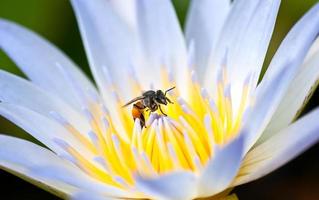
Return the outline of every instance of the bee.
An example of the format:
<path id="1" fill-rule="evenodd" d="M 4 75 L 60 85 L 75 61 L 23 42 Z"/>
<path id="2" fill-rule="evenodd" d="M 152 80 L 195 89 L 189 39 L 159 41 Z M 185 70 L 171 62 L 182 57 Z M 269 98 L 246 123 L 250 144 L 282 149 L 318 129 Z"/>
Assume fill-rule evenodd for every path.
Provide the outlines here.
<path id="1" fill-rule="evenodd" d="M 141 127 L 146 127 L 145 125 L 145 121 L 144 110 L 146 109 L 147 113 L 149 111 L 151 112 L 149 113 L 157 111 L 159 109 L 162 114 L 166 116 L 167 116 L 163 111 L 161 107 L 161 105 L 167 105 L 168 103 L 173 104 L 173 102 L 166 96 L 168 92 L 174 89 L 176 87 L 172 87 L 164 92 L 161 90 L 153 91 L 155 90 L 149 90 L 142 93 L 142 95 L 133 99 L 121 107 L 125 107 L 133 103 L 132 114 L 132 116 L 134 120 L 138 118 L 140 121 Z"/>

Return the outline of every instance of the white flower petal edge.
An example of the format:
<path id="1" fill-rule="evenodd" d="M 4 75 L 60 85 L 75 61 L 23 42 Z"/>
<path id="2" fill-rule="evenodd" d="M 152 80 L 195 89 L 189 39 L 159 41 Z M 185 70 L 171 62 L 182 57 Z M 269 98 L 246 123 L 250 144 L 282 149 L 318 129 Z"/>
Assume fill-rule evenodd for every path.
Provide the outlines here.
<path id="1" fill-rule="evenodd" d="M 108 110 L 115 124 L 120 124 L 117 128 L 120 132 L 125 133 L 124 127 L 120 125 L 121 121 L 117 109 L 119 101 L 118 97 L 126 100 L 137 94 L 132 94 L 132 90 L 127 82 L 132 80 L 133 66 L 138 66 L 136 59 L 138 59 L 138 48 L 137 37 L 135 31 L 128 26 L 117 13 L 112 6 L 109 1 L 99 0 L 92 1 L 80 0 L 72 0 L 71 2 L 77 19 L 92 73 L 104 100 L 104 103 Z"/>
<path id="2" fill-rule="evenodd" d="M 74 84 L 78 85 L 77 89 L 81 91 L 84 95 L 88 90 L 97 96 L 97 92 L 93 85 L 72 61 L 66 57 L 63 53 L 50 43 L 36 34 L 12 22 L 0 19 L 0 49 L 7 53 L 20 68 L 30 79 L 35 84 L 47 91 L 61 98 L 71 106 L 81 111 L 81 102 L 75 92 L 73 86 Z M 66 78 L 66 74 L 69 74 L 70 78 L 72 78 L 72 83 Z"/>
<path id="3" fill-rule="evenodd" d="M 186 26 L 186 38 L 188 46 L 194 45 L 194 59 L 193 63 L 196 68 L 196 72 L 199 78 L 199 80 L 203 80 L 205 71 L 208 64 L 208 59 L 210 54 L 212 50 L 215 46 L 218 40 L 221 31 L 227 16 L 230 10 L 231 6 L 231 2 L 228 0 L 192 0 L 190 6 L 187 17 Z"/>
<path id="4" fill-rule="evenodd" d="M 231 11 L 227 18 L 216 47 L 211 56 L 211 60 L 207 69 L 205 83 L 205 87 L 212 90 L 221 72 L 223 67 L 226 67 L 228 77 L 233 101 L 233 107 L 234 109 L 238 108 L 241 97 L 243 84 L 249 80 L 252 88 L 256 86 L 262 66 L 268 47 L 273 31 L 281 0 L 239 0 L 234 2 Z M 212 76 L 214 81 L 212 83 Z"/>
<path id="5" fill-rule="evenodd" d="M 11 104 L 25 107 L 49 118 L 54 119 L 54 114 L 63 117 L 64 121 L 69 123 L 82 133 L 86 133 L 91 129 L 89 124 L 85 118 L 80 113 L 73 109 L 66 103 L 62 100 L 42 89 L 30 82 L 24 79 L 4 71 L 0 70 L 0 102 L 10 103 Z"/>
<path id="6" fill-rule="evenodd" d="M 197 197 L 207 197 L 212 196 L 219 193 L 228 188 L 231 183 L 233 179 L 236 175 L 241 164 L 242 159 L 244 150 L 245 132 L 243 130 L 239 137 L 235 139 L 225 146 L 220 149 L 219 150 L 217 146 L 215 149 L 215 154 L 212 160 L 207 163 L 207 165 L 201 174 L 199 178 L 198 193 Z"/>
<path id="7" fill-rule="evenodd" d="M 274 135 L 283 128 L 287 127 L 295 118 L 300 112 L 307 103 L 311 95 L 314 91 L 318 85 L 319 67 L 319 52 L 318 52 L 308 59 L 298 71 L 296 76 L 293 80 L 288 89 L 285 95 L 279 105 L 269 124 L 264 132 L 257 142 L 258 145 Z"/>
<path id="8" fill-rule="evenodd" d="M 319 33 L 319 3 L 309 11 L 299 21 L 288 34 L 282 43 L 275 55 L 265 75 L 257 89 L 256 96 L 256 102 L 248 116 L 243 128 L 249 130 L 249 134 L 247 137 L 246 152 L 254 145 L 265 129 L 272 117 L 289 86 L 296 75 L 299 68 L 302 67 L 302 63 L 308 51 Z M 252 120 L 253 123 L 248 123 Z"/>
<path id="9" fill-rule="evenodd" d="M 102 0 L 91 1 L 79 0 L 73 0 L 71 1 L 78 22 L 91 70 L 97 83 L 99 88 L 105 99 L 107 99 L 106 104 L 112 107 L 109 102 L 113 99 L 112 92 L 115 88 L 112 87 L 112 83 L 114 82 L 118 88 L 116 88 L 120 92 L 120 96 L 129 96 L 131 93 L 130 89 L 127 84 L 123 84 L 124 80 L 129 80 L 130 74 L 126 72 L 135 64 L 134 60 L 136 56 L 136 33 L 126 25 L 126 24 L 115 11 L 110 3 L 110 2 Z"/>
<path id="10" fill-rule="evenodd" d="M 309 51 L 305 60 L 306 60 L 306 61 L 310 58 L 316 53 L 319 51 L 319 38 L 316 39 L 316 40 Z"/>
<path id="11" fill-rule="evenodd" d="M 246 156 L 244 160 L 238 176 L 235 180 L 232 186 L 234 186 L 248 182 L 259 178 L 273 171 L 288 162 L 314 144 L 319 141 L 319 125 L 318 121 L 319 117 L 319 109 L 317 109 L 298 120 L 294 123 L 288 127 L 284 129 L 274 136 L 270 138 L 265 142 L 252 149 Z"/>
<path id="12" fill-rule="evenodd" d="M 64 127 L 52 120 L 38 113 L 21 106 L 11 104 L 7 103 L 0 103 L 0 115 L 6 118 L 16 124 L 34 137 L 52 150 L 59 155 L 64 156 L 68 156 L 67 150 L 68 146 L 73 148 L 79 152 L 84 156 L 89 159 L 93 160 L 93 154 L 88 150 L 86 146 L 79 142 L 78 138 L 75 137 L 67 131 Z"/>
<path id="13" fill-rule="evenodd" d="M 137 11 L 140 41 L 143 47 L 144 59 L 150 59 L 151 73 L 145 75 L 150 77 L 153 74 L 159 74 L 161 68 L 164 68 L 175 78 L 177 86 L 180 90 L 182 96 L 187 96 L 187 88 L 184 87 L 186 83 L 185 82 L 187 75 L 187 52 L 184 38 L 182 30 L 180 26 L 174 9 L 171 0 L 139 0 L 137 3 Z M 154 87 L 159 87 L 154 82 Z M 144 74 L 143 78 L 146 78 Z M 158 80 L 158 76 L 155 80 Z"/>
<path id="14" fill-rule="evenodd" d="M 92 192 L 88 192 L 84 190 L 82 191 L 80 191 L 73 194 L 72 195 L 69 199 L 74 200 L 119 200 L 118 198 L 108 197 L 94 193 L 94 195 Z"/>
<path id="15" fill-rule="evenodd" d="M 181 199 L 186 200 L 190 200 L 196 197 L 196 190 L 197 182 L 196 178 L 193 173 L 189 172 L 173 172 L 173 173 L 165 175 L 160 176 L 156 178 L 151 179 L 138 176 L 136 179 L 136 186 L 139 191 L 143 192 L 148 195 L 153 199 L 172 200 L 179 200 Z"/>
<path id="16" fill-rule="evenodd" d="M 137 27 L 132 28 L 126 24 L 123 20 L 107 1 L 99 0 L 93 2 L 80 0 L 73 0 L 72 4 L 74 8 L 80 28 L 87 53 L 93 73 L 101 91 L 107 100 L 113 99 L 111 91 L 114 90 L 114 84 L 118 87 L 119 94 L 125 101 L 132 97 L 132 89 L 122 80 L 130 80 L 134 77 L 145 87 L 159 87 L 159 79 L 155 78 L 159 73 L 163 65 L 171 70 L 180 72 L 171 74 L 177 74 L 180 85 L 184 84 L 186 63 L 186 50 L 182 32 L 173 8 L 169 0 L 160 1 L 156 0 L 146 1 L 143 0 L 136 2 L 137 15 L 136 18 Z M 106 102 L 107 105 L 111 103 Z"/>
<path id="17" fill-rule="evenodd" d="M 50 151 L 33 143 L 20 139 L 4 135 L 0 135 L 0 167 L 11 172 L 19 175 L 31 181 L 37 185 L 51 191 L 60 196 L 66 197 L 80 189 L 104 194 L 108 195 L 124 197 L 129 195 L 128 193 L 101 183 L 84 174 L 83 171 L 73 165 L 67 161 L 60 158 Z"/>

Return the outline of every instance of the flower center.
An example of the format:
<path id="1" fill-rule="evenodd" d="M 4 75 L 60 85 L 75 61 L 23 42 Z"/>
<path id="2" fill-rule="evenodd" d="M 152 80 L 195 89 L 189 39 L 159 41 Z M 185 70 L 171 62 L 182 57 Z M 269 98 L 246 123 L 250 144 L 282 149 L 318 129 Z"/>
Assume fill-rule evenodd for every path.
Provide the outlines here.
<path id="1" fill-rule="evenodd" d="M 185 86 L 189 91 L 189 95 L 186 99 L 180 98 L 178 88 L 169 92 L 168 97 L 175 103 L 161 106 L 166 116 L 162 115 L 160 111 L 151 113 L 144 111 L 145 121 L 145 127 L 141 127 L 140 119 L 133 120 L 131 107 L 121 107 L 125 102 L 118 98 L 115 107 L 116 115 L 106 110 L 104 106 L 98 103 L 92 103 L 89 109 L 85 109 L 84 112 L 92 128 L 87 137 L 84 136 L 68 123 L 63 124 L 81 143 L 85 145 L 94 156 L 93 159 L 88 158 L 69 145 L 56 141 L 63 146 L 72 158 L 73 162 L 91 176 L 110 185 L 122 188 L 134 187 L 134 175 L 138 174 L 151 177 L 178 170 L 186 170 L 198 173 L 214 155 L 214 144 L 223 145 L 236 136 L 240 129 L 243 115 L 246 108 L 249 95 L 248 83 L 242 86 L 242 93 L 238 109 L 234 112 L 231 95 L 230 86 L 227 80 L 227 73 L 223 72 L 220 76 L 216 86 L 215 99 L 211 98 L 196 80 L 194 72 L 189 74 L 189 80 Z M 163 90 L 175 86 L 164 69 L 161 75 Z M 130 85 L 137 95 L 141 94 L 141 87 L 133 77 Z"/>

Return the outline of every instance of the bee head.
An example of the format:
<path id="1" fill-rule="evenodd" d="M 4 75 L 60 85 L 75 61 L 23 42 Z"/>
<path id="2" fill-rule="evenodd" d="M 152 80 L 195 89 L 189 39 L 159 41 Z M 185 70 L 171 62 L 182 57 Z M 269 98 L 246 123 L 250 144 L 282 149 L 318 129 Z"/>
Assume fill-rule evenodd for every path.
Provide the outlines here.
<path id="1" fill-rule="evenodd" d="M 158 90 L 156 92 L 156 101 L 160 104 L 168 105 L 167 104 L 167 99 L 164 93 L 162 92 L 164 91 Z"/>

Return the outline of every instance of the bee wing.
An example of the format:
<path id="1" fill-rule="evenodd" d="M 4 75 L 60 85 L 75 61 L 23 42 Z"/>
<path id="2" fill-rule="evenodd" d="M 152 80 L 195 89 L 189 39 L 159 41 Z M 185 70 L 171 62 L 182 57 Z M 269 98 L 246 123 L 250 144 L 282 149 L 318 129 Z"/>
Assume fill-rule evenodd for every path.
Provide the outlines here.
<path id="1" fill-rule="evenodd" d="M 144 99 L 146 97 L 140 96 L 138 97 L 137 97 L 131 100 L 121 107 L 125 107 L 137 101 Z"/>

